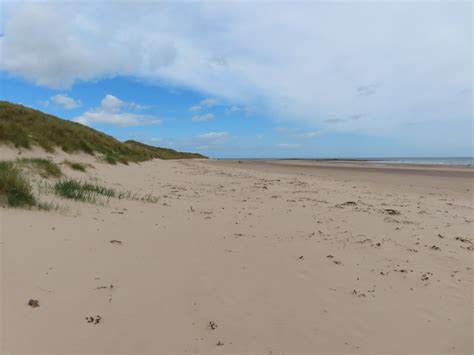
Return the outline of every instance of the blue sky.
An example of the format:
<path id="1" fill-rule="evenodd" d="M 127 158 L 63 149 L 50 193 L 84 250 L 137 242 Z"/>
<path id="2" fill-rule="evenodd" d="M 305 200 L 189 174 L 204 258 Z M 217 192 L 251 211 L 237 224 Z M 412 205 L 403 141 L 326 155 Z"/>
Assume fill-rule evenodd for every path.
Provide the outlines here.
<path id="1" fill-rule="evenodd" d="M 3 3 L 0 25 L 0 98 L 25 105 L 99 129 L 121 140 L 134 139 L 149 144 L 202 153 L 214 157 L 379 157 L 402 156 L 471 156 L 473 131 L 472 114 L 472 2 L 344 2 L 332 3 L 312 2 L 288 3 L 251 2 L 218 3 L 114 2 L 11 1 Z"/>

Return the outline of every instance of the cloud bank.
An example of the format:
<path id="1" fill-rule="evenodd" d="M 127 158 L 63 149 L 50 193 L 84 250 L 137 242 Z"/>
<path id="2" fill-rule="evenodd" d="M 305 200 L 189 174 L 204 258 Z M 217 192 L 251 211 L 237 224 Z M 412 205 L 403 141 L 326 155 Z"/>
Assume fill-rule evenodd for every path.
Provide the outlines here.
<path id="1" fill-rule="evenodd" d="M 125 107 L 129 105 L 125 102 L 112 95 L 108 94 L 102 99 L 100 107 L 87 111 L 80 116 L 75 118 L 74 121 L 85 125 L 90 125 L 94 123 L 102 123 L 122 127 L 141 126 L 161 123 L 161 120 L 155 117 L 146 115 L 123 111 L 124 106 Z"/>
<path id="2" fill-rule="evenodd" d="M 50 98 L 50 100 L 55 104 L 61 106 L 66 109 L 73 109 L 77 108 L 81 106 L 80 102 L 66 95 L 62 94 L 58 94 Z"/>
<path id="3" fill-rule="evenodd" d="M 472 128 L 472 4 L 468 2 L 393 2 L 312 2 L 278 3 L 273 2 L 211 3 L 102 2 L 83 4 L 79 2 L 26 2 L 5 4 L 0 43 L 0 69 L 51 88 L 67 88 L 77 81 L 86 81 L 122 75 L 138 77 L 148 81 L 188 87 L 237 105 L 253 105 L 278 120 L 296 120 L 320 130 L 337 130 L 381 134 L 418 130 L 418 134 L 428 130 L 455 127 L 460 131 Z M 144 120 L 140 115 L 113 111 L 105 102 L 104 107 L 84 114 L 83 122 L 113 122 L 123 125 L 131 125 Z M 192 112 L 198 112 L 204 107 L 211 107 L 214 102 L 203 102 L 190 108 Z"/>

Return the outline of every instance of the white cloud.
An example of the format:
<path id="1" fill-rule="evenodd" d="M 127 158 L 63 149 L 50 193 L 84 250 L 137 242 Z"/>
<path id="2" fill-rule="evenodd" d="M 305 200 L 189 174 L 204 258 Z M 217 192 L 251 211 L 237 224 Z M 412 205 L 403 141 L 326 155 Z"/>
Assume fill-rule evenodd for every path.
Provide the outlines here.
<path id="1" fill-rule="evenodd" d="M 202 134 L 198 136 L 199 138 L 204 139 L 209 139 L 222 138 L 226 138 L 230 135 L 226 132 L 211 132 L 203 134 Z"/>
<path id="2" fill-rule="evenodd" d="M 193 112 L 197 112 L 202 110 L 204 108 L 211 108 L 217 105 L 219 100 L 207 98 L 203 100 L 197 105 L 191 106 L 189 109 L 189 111 Z"/>
<path id="3" fill-rule="evenodd" d="M 247 106 L 232 105 L 226 109 L 226 113 L 229 114 L 235 114 L 242 113 L 246 115 L 247 116 L 253 116 L 251 115 L 255 114 L 255 107 Z"/>
<path id="4" fill-rule="evenodd" d="M 193 105 L 195 106 L 191 106 L 189 109 L 189 111 L 193 112 L 197 112 L 201 110 L 203 108 L 199 105 Z"/>
<path id="5" fill-rule="evenodd" d="M 210 113 L 206 113 L 208 114 L 196 115 L 195 115 L 192 117 L 192 121 L 197 122 L 205 122 L 210 120 L 214 118 L 215 117 L 214 114 Z"/>
<path id="6" fill-rule="evenodd" d="M 132 102 L 131 102 L 127 104 L 129 107 L 135 110 L 146 110 L 151 108 L 155 106 L 149 105 L 145 105 L 139 104 Z"/>
<path id="7" fill-rule="evenodd" d="M 144 125 L 157 124 L 161 123 L 161 120 L 154 118 L 142 115 L 130 113 L 112 113 L 104 111 L 99 110 L 95 111 L 89 111 L 73 120 L 84 125 L 89 125 L 93 123 L 103 123 L 117 126 L 122 127 L 127 127 Z"/>
<path id="8" fill-rule="evenodd" d="M 2 8 L 4 15 L 3 35 L 0 39 L 0 69 L 49 87 L 64 88 L 79 80 L 92 80 L 120 75 L 133 76 L 160 83 L 166 82 L 204 92 L 223 101 L 257 106 L 279 120 L 298 120 L 317 129 L 360 131 L 366 133 L 405 131 L 407 125 L 418 122 L 419 134 L 450 125 L 467 129 L 471 127 L 472 4 L 468 2 L 421 1 L 359 2 L 304 2 L 300 3 L 260 2 L 164 3 L 98 2 L 86 7 L 79 2 L 6 2 Z M 215 99 L 209 99 L 198 107 L 213 107 Z M 364 114 L 361 119 L 344 119 L 355 114 Z"/>
<path id="9" fill-rule="evenodd" d="M 124 101 L 123 101 L 112 95 L 108 94 L 102 99 L 101 104 L 101 109 L 104 111 L 111 113 L 116 113 L 120 111 L 124 105 Z"/>
<path id="10" fill-rule="evenodd" d="M 218 100 L 214 99 L 206 98 L 200 102 L 200 106 L 203 106 L 211 108 L 212 107 L 216 106 L 218 104 Z"/>
<path id="11" fill-rule="evenodd" d="M 49 99 L 54 103 L 54 104 L 59 105 L 67 109 L 72 109 L 80 107 L 81 105 L 80 101 L 76 101 L 76 100 L 66 95 L 62 94 L 58 94 L 54 96 Z"/>
<path id="12" fill-rule="evenodd" d="M 237 113 L 243 110 L 238 106 L 234 105 L 233 105 L 229 107 L 228 112 L 233 113 Z"/>
<path id="13" fill-rule="evenodd" d="M 112 95 L 106 95 L 101 102 L 101 106 L 90 110 L 75 118 L 74 121 L 85 125 L 89 125 L 93 123 L 103 123 L 123 127 L 157 124 L 161 123 L 161 120 L 155 117 L 146 115 L 129 112 L 124 112 L 123 108 L 127 106 L 127 103 Z"/>
<path id="14" fill-rule="evenodd" d="M 222 144 L 226 142 L 230 137 L 230 134 L 227 132 L 209 132 L 197 136 L 198 139 L 204 141 L 208 144 Z"/>

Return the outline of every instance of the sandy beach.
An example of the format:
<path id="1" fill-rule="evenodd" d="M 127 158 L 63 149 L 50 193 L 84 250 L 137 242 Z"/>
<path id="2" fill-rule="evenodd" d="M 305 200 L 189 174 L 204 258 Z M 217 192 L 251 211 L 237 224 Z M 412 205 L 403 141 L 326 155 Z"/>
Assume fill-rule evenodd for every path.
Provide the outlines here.
<path id="1" fill-rule="evenodd" d="M 450 167 L 392 166 L 353 162 L 172 160 L 156 160 L 127 166 L 99 164 L 92 158 L 81 154 L 76 160 L 89 162 L 95 167 L 84 174 L 63 168 L 68 175 L 144 194 L 150 193 L 160 198 L 157 204 L 111 198 L 105 205 L 58 200 L 65 210 L 45 211 L 1 208 L 0 213 L 2 354 L 211 354 L 471 354 L 473 350 L 473 204 L 474 172 L 472 168 Z M 28 307 L 28 299 L 38 300 L 39 307 Z M 14 154 L 5 150 L 3 160 Z M 51 156 L 60 163 L 64 156 Z"/>

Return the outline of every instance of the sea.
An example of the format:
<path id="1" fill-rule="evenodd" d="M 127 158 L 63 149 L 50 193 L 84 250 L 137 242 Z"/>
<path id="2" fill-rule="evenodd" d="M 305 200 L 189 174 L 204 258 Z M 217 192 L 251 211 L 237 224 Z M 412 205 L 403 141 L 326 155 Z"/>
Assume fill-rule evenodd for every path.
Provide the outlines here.
<path id="1" fill-rule="evenodd" d="M 427 158 L 419 157 L 401 157 L 399 158 L 376 158 L 356 159 L 370 162 L 384 164 L 410 164 L 433 165 L 445 165 L 468 166 L 474 166 L 474 157 L 431 157 Z"/>
<path id="2" fill-rule="evenodd" d="M 218 160 L 284 160 L 329 161 L 357 161 L 374 163 L 379 164 L 406 164 L 429 165 L 441 165 L 464 166 L 470 167 L 474 166 L 474 157 L 392 157 L 388 158 L 384 157 L 367 157 L 355 158 L 349 157 L 327 158 L 302 158 L 294 157 L 292 158 L 221 158 Z"/>

